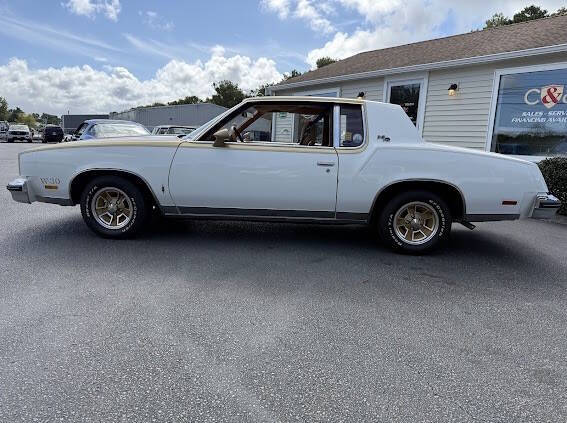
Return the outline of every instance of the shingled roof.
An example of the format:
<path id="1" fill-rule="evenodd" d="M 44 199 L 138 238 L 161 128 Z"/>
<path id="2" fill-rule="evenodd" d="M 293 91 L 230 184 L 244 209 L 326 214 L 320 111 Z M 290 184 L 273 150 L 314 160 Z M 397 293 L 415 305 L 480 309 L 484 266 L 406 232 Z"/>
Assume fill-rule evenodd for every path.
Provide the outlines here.
<path id="1" fill-rule="evenodd" d="M 378 50 L 363 52 L 337 62 L 284 81 L 280 85 L 285 85 L 361 73 L 436 63 L 516 51 L 520 51 L 563 44 L 567 44 L 567 16 L 552 17 L 457 35 Z"/>

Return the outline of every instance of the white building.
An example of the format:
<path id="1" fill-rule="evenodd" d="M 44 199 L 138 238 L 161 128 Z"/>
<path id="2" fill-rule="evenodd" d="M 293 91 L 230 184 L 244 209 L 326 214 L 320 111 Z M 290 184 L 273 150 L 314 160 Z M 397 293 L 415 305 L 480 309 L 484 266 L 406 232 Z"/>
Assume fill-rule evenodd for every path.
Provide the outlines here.
<path id="1" fill-rule="evenodd" d="M 355 97 L 363 91 L 366 99 L 401 104 L 414 122 L 425 140 L 433 142 L 493 151 L 538 160 L 545 157 L 567 154 L 567 16 L 560 16 L 385 49 L 365 52 L 288 80 L 268 89 L 268 93 L 274 95 L 301 95 Z"/>

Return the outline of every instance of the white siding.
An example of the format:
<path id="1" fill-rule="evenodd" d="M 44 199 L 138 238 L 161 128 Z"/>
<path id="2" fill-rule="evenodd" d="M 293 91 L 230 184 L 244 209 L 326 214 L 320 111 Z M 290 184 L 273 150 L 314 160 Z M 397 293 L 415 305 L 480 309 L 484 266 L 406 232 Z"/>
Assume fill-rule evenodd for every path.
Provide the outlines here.
<path id="1" fill-rule="evenodd" d="M 557 54 L 537 56 L 524 59 L 517 59 L 480 65 L 429 71 L 429 75 L 423 129 L 423 138 L 428 141 L 464 147 L 485 149 L 489 123 L 489 118 L 492 95 L 494 72 L 500 69 L 558 62 L 567 62 L 567 54 L 562 52 Z M 360 91 L 364 91 L 368 100 L 383 101 L 384 78 L 376 78 L 329 84 L 314 85 L 283 91 L 278 91 L 276 95 L 290 95 L 304 91 L 322 90 L 339 87 L 341 97 L 354 98 Z M 459 87 L 457 97 L 448 97 L 448 88 L 452 83 L 457 83 Z M 387 76 L 393 79 L 411 77 L 412 74 L 399 74 Z"/>
<path id="2" fill-rule="evenodd" d="M 356 98 L 360 92 L 365 92 L 365 99 L 375 101 L 383 101 L 384 78 L 375 78 L 375 79 L 371 79 L 359 81 L 352 81 L 346 82 L 340 85 L 341 91 L 341 97 L 350 98 Z"/>
<path id="3" fill-rule="evenodd" d="M 293 133 L 293 121 L 294 113 L 287 113 L 285 117 L 281 117 L 279 113 L 275 113 L 274 133 L 272 136 L 273 141 L 278 142 L 283 142 L 288 143 L 292 141 Z"/>
<path id="4" fill-rule="evenodd" d="M 563 61 L 567 60 L 567 54 L 562 54 L 528 58 L 460 68 L 435 71 L 430 71 L 423 131 L 423 138 L 428 141 L 458 146 L 485 149 L 486 147 L 494 75 L 495 70 L 500 69 Z M 453 97 L 448 96 L 448 87 L 455 82 L 459 88 L 457 95 Z"/>
<path id="5" fill-rule="evenodd" d="M 348 81 L 340 83 L 315 85 L 307 87 L 288 90 L 277 91 L 275 95 L 292 95 L 306 91 L 319 91 L 324 92 L 338 87 L 340 92 L 340 97 L 349 98 L 356 98 L 361 91 L 365 93 L 365 98 L 369 100 L 378 101 L 383 101 L 383 94 L 384 78 L 373 78 L 371 79 L 352 81 Z"/>
<path id="6" fill-rule="evenodd" d="M 423 130 L 423 138 L 428 141 L 483 149 L 485 145 L 492 92 L 494 68 L 482 67 L 458 69 L 430 72 Z M 452 83 L 457 83 L 459 88 L 456 96 L 452 97 L 448 96 L 448 88 Z"/>

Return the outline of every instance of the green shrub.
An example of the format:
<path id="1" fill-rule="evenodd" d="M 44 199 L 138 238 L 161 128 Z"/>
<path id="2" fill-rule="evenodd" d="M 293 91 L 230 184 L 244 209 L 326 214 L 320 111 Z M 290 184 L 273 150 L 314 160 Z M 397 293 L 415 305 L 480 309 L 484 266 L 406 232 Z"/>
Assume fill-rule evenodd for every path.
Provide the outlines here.
<path id="1" fill-rule="evenodd" d="M 544 160 L 539 163 L 539 167 L 548 186 L 549 191 L 554 195 L 563 203 L 558 214 L 567 215 L 567 158 L 552 158 Z"/>

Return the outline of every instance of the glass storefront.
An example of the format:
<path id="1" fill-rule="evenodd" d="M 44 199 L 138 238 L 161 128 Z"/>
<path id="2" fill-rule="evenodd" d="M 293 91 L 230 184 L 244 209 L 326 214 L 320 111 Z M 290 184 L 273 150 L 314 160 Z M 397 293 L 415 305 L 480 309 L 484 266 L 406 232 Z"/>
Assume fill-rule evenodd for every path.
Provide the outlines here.
<path id="1" fill-rule="evenodd" d="M 496 106 L 491 150 L 499 153 L 517 155 L 554 156 L 567 154 L 567 68 L 559 69 L 501 75 Z"/>

